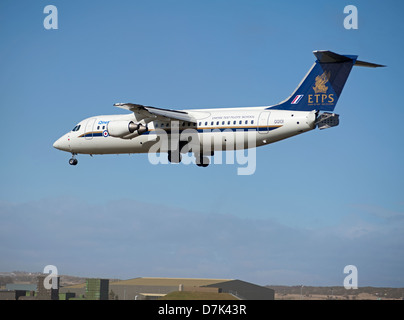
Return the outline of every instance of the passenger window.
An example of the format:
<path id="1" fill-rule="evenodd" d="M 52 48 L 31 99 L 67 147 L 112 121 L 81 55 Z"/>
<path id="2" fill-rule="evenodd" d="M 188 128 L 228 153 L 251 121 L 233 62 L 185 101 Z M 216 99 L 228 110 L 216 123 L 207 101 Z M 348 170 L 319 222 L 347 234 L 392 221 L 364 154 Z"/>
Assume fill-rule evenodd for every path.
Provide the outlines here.
<path id="1" fill-rule="evenodd" d="M 208 122 L 205 122 L 205 126 L 207 126 Z"/>
<path id="2" fill-rule="evenodd" d="M 97 126 L 97 130 L 101 129 L 100 128 L 100 126 Z"/>
<path id="3" fill-rule="evenodd" d="M 225 123 L 225 121 L 222 121 L 222 125 L 226 124 Z"/>
<path id="4" fill-rule="evenodd" d="M 255 121 L 251 120 L 251 124 L 254 124 L 254 122 Z"/>
<path id="5" fill-rule="evenodd" d="M 215 123 L 212 121 L 211 124 L 212 125 Z"/>
<path id="6" fill-rule="evenodd" d="M 230 125 L 231 121 L 228 121 L 228 125 Z"/>
<path id="7" fill-rule="evenodd" d="M 241 119 L 239 122 L 240 126 L 242 123 Z"/>
<path id="8" fill-rule="evenodd" d="M 247 121 L 246 119 L 245 124 L 248 124 L 248 120 Z"/>
<path id="9" fill-rule="evenodd" d="M 236 122 L 236 121 L 234 121 L 233 123 L 235 126 Z"/>
<path id="10" fill-rule="evenodd" d="M 216 125 L 219 125 L 219 121 L 218 122 L 217 120 Z"/>
<path id="11" fill-rule="evenodd" d="M 201 126 L 201 124 L 203 123 L 199 122 L 199 126 Z"/>
<path id="12" fill-rule="evenodd" d="M 105 126 L 103 126 L 102 128 L 104 131 L 105 127 Z"/>

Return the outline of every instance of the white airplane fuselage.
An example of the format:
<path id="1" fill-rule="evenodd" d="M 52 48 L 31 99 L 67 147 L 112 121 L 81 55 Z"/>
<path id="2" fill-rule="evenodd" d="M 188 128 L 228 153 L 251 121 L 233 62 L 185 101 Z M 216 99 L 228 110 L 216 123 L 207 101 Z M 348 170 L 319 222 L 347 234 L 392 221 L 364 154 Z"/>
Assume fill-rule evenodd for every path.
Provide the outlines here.
<path id="1" fill-rule="evenodd" d="M 198 136 L 190 142 L 190 147 L 198 141 L 203 145 L 203 154 L 209 154 L 215 151 L 241 149 L 265 145 L 303 133 L 315 128 L 316 115 L 315 111 L 308 112 L 297 111 L 267 110 L 268 107 L 251 107 L 245 108 L 197 109 L 185 111 L 197 120 L 196 124 L 185 121 L 152 121 L 146 124 L 148 130 L 144 133 L 135 137 L 126 139 L 109 135 L 107 129 L 110 121 L 123 121 L 140 123 L 135 114 L 115 115 L 103 115 L 91 117 L 81 121 L 75 128 L 79 127 L 78 131 L 70 131 L 55 142 L 54 147 L 75 154 L 120 154 L 147 153 L 151 151 L 150 145 L 154 142 L 158 132 L 166 131 L 169 141 L 174 134 L 179 134 L 180 140 L 187 137 L 187 132 L 193 132 Z M 162 144 L 158 150 L 162 152 L 168 152 L 170 148 Z M 234 143 L 237 141 L 243 141 L 243 143 Z"/>

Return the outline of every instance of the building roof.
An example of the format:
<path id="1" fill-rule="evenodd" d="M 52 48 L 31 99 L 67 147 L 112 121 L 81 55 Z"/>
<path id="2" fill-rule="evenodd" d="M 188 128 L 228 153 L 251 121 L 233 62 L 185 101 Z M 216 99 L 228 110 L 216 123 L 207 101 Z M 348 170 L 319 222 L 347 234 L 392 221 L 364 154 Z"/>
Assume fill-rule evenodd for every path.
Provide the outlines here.
<path id="1" fill-rule="evenodd" d="M 249 300 L 274 300 L 274 290 L 267 287 L 264 287 L 240 280 L 231 280 L 226 282 L 218 284 L 222 290 L 222 292 L 226 292 L 231 293 L 242 299 Z M 208 287 L 219 287 L 213 283 L 212 285 L 208 285 Z"/>
<path id="2" fill-rule="evenodd" d="M 181 285 L 188 286 L 196 286 L 194 287 L 204 286 L 230 281 L 229 279 L 210 279 L 188 278 L 164 278 L 144 277 L 140 277 L 142 278 L 137 278 L 119 281 L 110 282 L 110 286 L 117 285 L 122 285 L 153 286 L 177 286 Z"/>
<path id="3" fill-rule="evenodd" d="M 6 284 L 6 290 L 13 291 L 19 290 L 28 291 L 36 291 L 37 289 L 37 285 L 35 284 L 17 284 L 11 283 L 13 284 Z"/>
<path id="4" fill-rule="evenodd" d="M 144 277 L 135 278 L 126 280 L 122 280 L 114 281 L 109 283 L 110 286 L 118 285 L 137 286 L 178 286 L 181 284 L 185 286 L 193 286 L 197 287 L 202 286 L 206 286 L 210 285 L 225 282 L 233 280 L 231 279 L 214 279 L 192 278 L 170 278 Z M 82 283 L 80 284 L 66 286 L 63 288 L 75 289 L 84 288 L 86 284 Z"/>

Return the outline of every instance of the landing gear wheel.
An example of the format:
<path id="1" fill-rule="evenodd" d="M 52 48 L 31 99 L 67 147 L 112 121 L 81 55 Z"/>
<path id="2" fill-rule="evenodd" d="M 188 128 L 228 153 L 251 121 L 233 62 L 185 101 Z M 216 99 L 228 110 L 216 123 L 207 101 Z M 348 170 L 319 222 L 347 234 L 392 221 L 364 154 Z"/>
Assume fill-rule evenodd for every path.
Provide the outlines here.
<path id="1" fill-rule="evenodd" d="M 201 156 L 196 158 L 196 165 L 200 167 L 207 167 L 209 165 L 210 161 L 208 157 Z"/>
<path id="2" fill-rule="evenodd" d="M 74 158 L 70 158 L 72 159 L 69 159 L 69 164 L 71 165 L 75 165 L 73 166 L 77 165 L 78 161 L 78 160 Z"/>
<path id="3" fill-rule="evenodd" d="M 168 159 L 170 163 L 180 163 L 182 159 L 182 156 L 180 152 L 178 151 L 168 151 Z"/>

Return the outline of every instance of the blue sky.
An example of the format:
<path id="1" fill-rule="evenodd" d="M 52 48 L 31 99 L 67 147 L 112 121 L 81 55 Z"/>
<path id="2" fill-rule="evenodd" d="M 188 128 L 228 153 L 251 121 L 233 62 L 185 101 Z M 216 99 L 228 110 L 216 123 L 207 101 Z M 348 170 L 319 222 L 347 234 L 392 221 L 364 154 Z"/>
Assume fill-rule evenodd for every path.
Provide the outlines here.
<path id="1" fill-rule="evenodd" d="M 137 276 L 234 278 L 261 284 L 343 285 L 344 265 L 357 265 L 359 286 L 404 286 L 404 188 L 401 85 L 404 24 L 400 15 L 404 4 L 394 1 L 305 2 L 275 1 L 97 1 L 13 1 L 0 1 L 0 103 L 2 110 L 0 209 L 0 271 L 42 271 L 45 265 L 54 264 L 62 274 L 130 279 Z M 84 118 L 95 115 L 123 113 L 112 105 L 117 102 L 131 102 L 172 109 L 258 106 L 276 104 L 292 92 L 314 62 L 312 50 L 326 49 L 345 54 L 358 54 L 358 59 L 388 65 L 382 69 L 353 68 L 335 111 L 340 114 L 340 126 L 322 131 L 316 130 L 257 150 L 257 171 L 251 176 L 237 176 L 237 165 L 214 165 L 204 168 L 188 165 L 151 165 L 146 155 L 79 156 L 79 166 L 68 166 L 69 154 L 53 149 L 52 143 Z M 43 26 L 44 6 L 54 4 L 58 10 L 59 30 L 46 30 Z M 343 9 L 349 3 L 358 7 L 359 30 L 345 30 Z"/>

